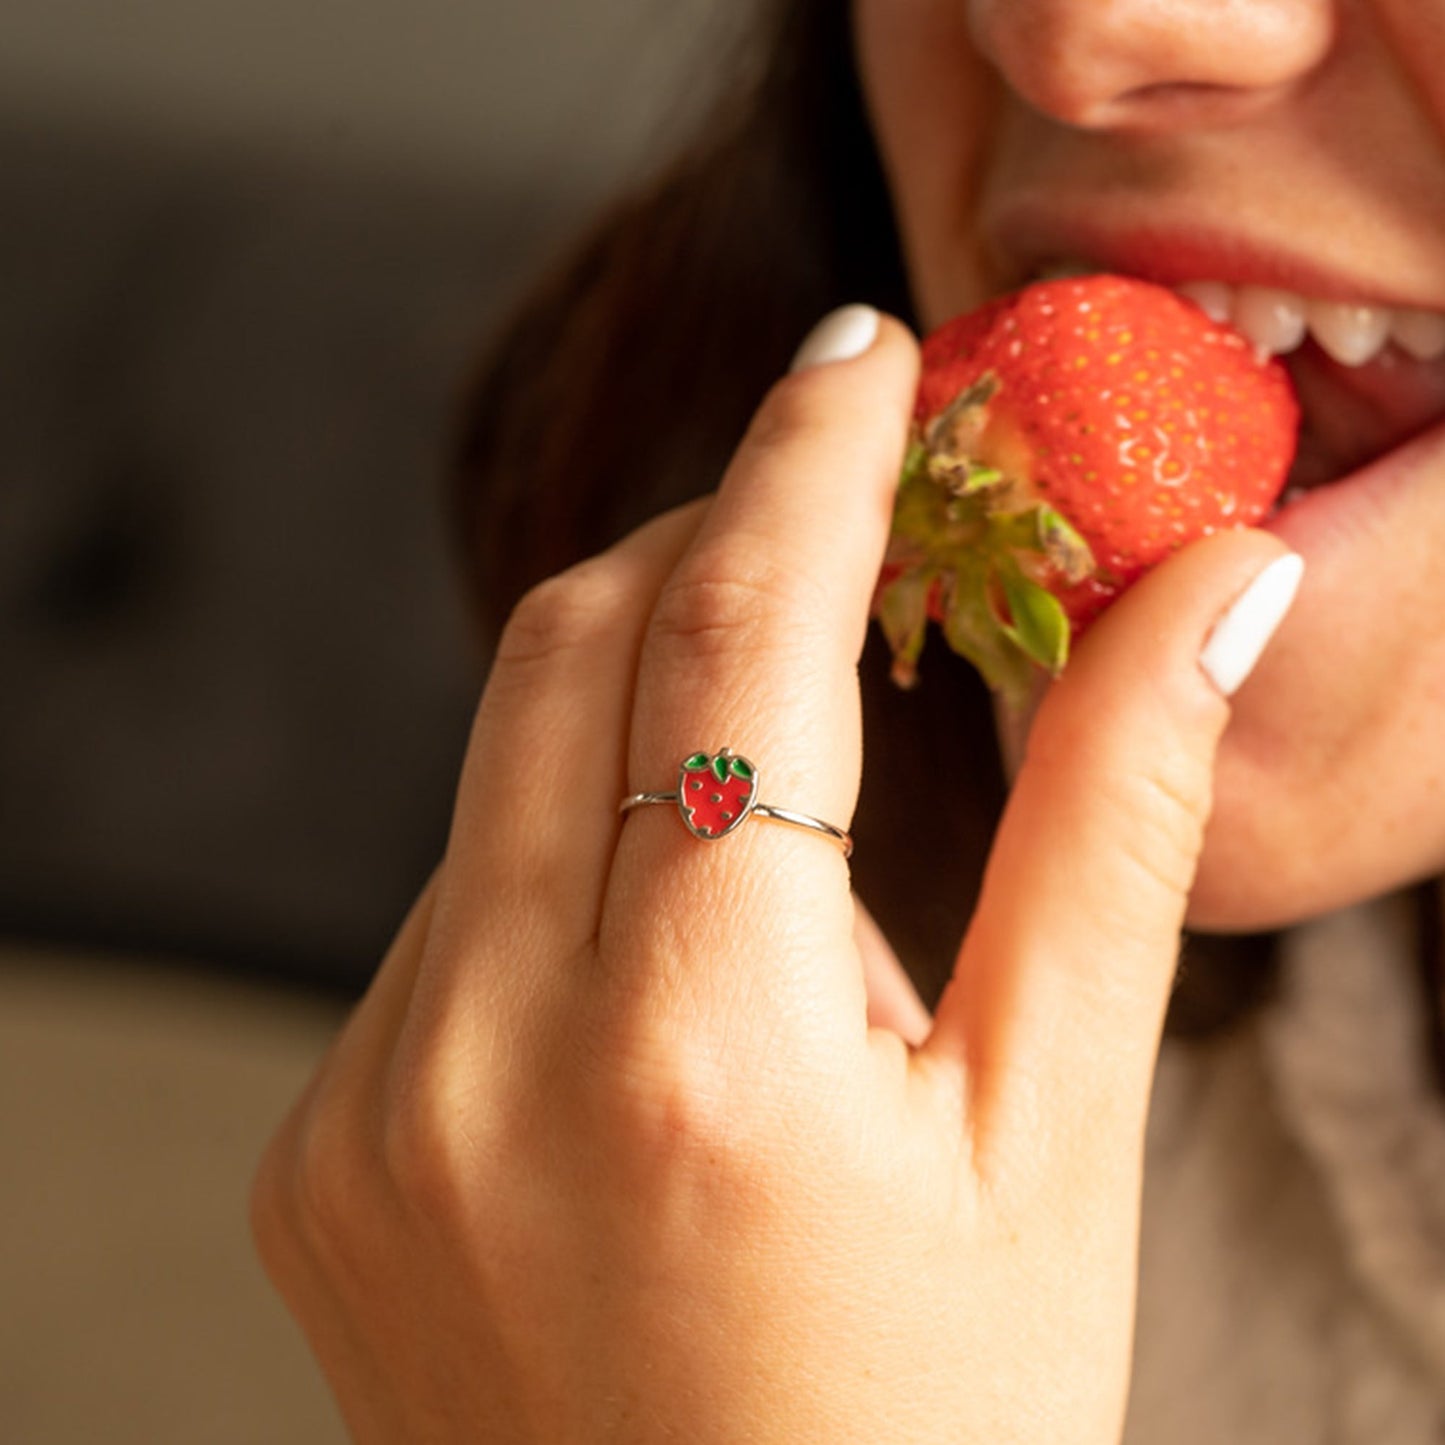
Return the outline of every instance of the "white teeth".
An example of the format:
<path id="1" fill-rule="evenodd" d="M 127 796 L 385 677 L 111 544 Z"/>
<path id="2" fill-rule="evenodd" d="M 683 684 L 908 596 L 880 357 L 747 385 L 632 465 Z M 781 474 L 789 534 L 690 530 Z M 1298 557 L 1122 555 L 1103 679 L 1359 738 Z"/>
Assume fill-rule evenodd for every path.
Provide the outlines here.
<path id="1" fill-rule="evenodd" d="M 1445 358 L 1445 313 L 1406 308 L 1401 309 L 1309 299 L 1280 289 L 1204 281 L 1187 283 L 1174 288 L 1217 322 L 1233 324 L 1264 355 L 1288 354 L 1312 336 L 1322 349 L 1343 366 L 1358 367 L 1373 360 L 1391 341 L 1416 360 L 1428 362 Z"/>
<path id="2" fill-rule="evenodd" d="M 1310 335 L 1336 363 L 1356 368 L 1373 360 L 1390 344 L 1417 361 L 1429 363 L 1445 359 L 1445 312 L 1311 299 L 1282 289 L 1196 279 L 1173 288 L 1217 323 L 1233 325 L 1253 345 L 1262 358 L 1294 352 Z M 1045 276 L 1059 278 L 1090 274 L 1096 269 L 1071 261 L 1062 261 L 1045 269 Z"/>
<path id="3" fill-rule="evenodd" d="M 1235 291 L 1231 321 L 1262 351 L 1269 354 L 1283 354 L 1294 350 L 1303 342 L 1308 325 L 1306 303 L 1299 297 L 1287 292 L 1267 288 L 1246 286 Z"/>
<path id="4" fill-rule="evenodd" d="M 1233 304 L 1233 288 L 1224 283 L 1204 281 L 1186 283 L 1176 288 L 1179 293 L 1195 303 L 1212 320 L 1220 324 L 1228 323 L 1231 319 Z"/>
<path id="5" fill-rule="evenodd" d="M 1433 361 L 1445 356 L 1445 314 L 1412 309 L 1395 311 L 1391 324 L 1391 340 L 1418 361 Z"/>
<path id="6" fill-rule="evenodd" d="M 1309 303 L 1309 327 L 1318 344 L 1332 357 L 1343 365 L 1354 367 L 1373 359 L 1383 347 L 1390 334 L 1392 315 L 1387 308 L 1318 301 Z"/>

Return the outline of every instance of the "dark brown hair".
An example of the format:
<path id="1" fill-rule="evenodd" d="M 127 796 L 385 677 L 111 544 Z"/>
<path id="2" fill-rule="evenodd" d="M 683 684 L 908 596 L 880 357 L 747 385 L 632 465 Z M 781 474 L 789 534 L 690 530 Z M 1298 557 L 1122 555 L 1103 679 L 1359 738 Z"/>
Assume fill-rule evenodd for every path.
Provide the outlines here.
<path id="1" fill-rule="evenodd" d="M 559 268 L 541 282 L 499 341 L 474 388 L 460 451 L 464 535 L 478 548 L 476 578 L 487 610 L 504 615 L 527 586 L 614 539 L 665 505 L 711 490 L 756 404 L 813 321 L 841 301 L 867 301 L 906 315 L 908 302 L 882 181 L 853 83 L 846 0 L 766 0 L 697 139 L 659 176 L 604 214 Z"/>
<path id="2" fill-rule="evenodd" d="M 753 410 L 812 322 L 838 303 L 866 301 L 909 320 L 911 309 L 886 188 L 860 98 L 845 0 L 771 0 L 698 139 L 653 182 L 611 209 L 530 296 L 503 332 L 471 389 L 458 451 L 455 514 L 480 609 L 495 624 L 533 583 L 594 552 L 658 510 L 713 488 Z M 937 645 L 925 652 L 923 685 L 907 695 L 888 684 L 882 646 L 873 638 L 862 666 L 868 761 L 855 827 L 857 886 L 930 1002 L 940 989 L 971 910 L 1004 794 L 987 696 L 969 668 Z M 1227 1016 L 1262 984 L 1263 972 L 1235 946 L 1227 976 L 1213 962 L 1197 971 L 1213 992 L 1193 1027 Z"/>

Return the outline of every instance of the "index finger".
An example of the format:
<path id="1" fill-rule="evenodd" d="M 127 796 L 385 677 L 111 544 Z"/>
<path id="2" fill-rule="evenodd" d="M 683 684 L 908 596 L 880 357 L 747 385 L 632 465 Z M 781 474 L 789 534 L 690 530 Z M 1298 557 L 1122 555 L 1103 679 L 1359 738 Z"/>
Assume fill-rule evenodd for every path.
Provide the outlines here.
<path id="1" fill-rule="evenodd" d="M 862 757 L 856 667 L 888 532 L 919 366 L 916 343 L 903 325 L 858 306 L 833 313 L 805 344 L 795 369 L 770 392 L 726 473 L 708 518 L 659 596 L 640 661 L 629 752 L 631 789 L 652 791 L 676 788 L 682 759 L 728 747 L 752 760 L 760 775 L 759 800 L 847 827 L 856 799 Z M 791 936 L 851 945 L 852 908 L 841 851 L 822 836 L 753 820 L 717 843 L 697 843 L 671 809 L 647 808 L 632 816 L 622 835 L 606 911 L 639 958 L 654 955 L 657 918 L 667 917 L 672 957 L 728 944 L 771 952 L 781 928 Z M 724 898 L 740 906 L 701 909 L 695 930 L 679 900 Z"/>

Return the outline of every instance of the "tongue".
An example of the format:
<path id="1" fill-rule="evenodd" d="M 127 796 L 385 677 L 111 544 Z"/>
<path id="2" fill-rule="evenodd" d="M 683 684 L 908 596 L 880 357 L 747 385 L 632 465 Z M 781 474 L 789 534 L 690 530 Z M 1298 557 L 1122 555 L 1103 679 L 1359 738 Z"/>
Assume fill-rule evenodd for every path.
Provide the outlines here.
<path id="1" fill-rule="evenodd" d="M 1422 363 L 1389 346 L 1374 362 L 1352 369 L 1334 361 L 1311 341 L 1285 360 L 1298 390 L 1303 416 L 1298 459 L 1290 479 L 1294 486 L 1310 486 L 1332 480 L 1356 469 L 1406 441 L 1445 415 L 1445 362 Z"/>

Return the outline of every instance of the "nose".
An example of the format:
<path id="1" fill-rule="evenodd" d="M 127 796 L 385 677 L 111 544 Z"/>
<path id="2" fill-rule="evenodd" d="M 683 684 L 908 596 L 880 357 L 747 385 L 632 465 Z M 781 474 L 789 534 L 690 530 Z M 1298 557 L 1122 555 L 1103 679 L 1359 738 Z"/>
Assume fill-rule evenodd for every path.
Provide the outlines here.
<path id="1" fill-rule="evenodd" d="M 1022 99 L 1055 119 L 1077 127 L 1150 132 L 1240 120 L 1274 101 L 1311 74 L 1332 48 L 1337 24 L 1336 0 L 968 0 L 975 42 Z"/>

